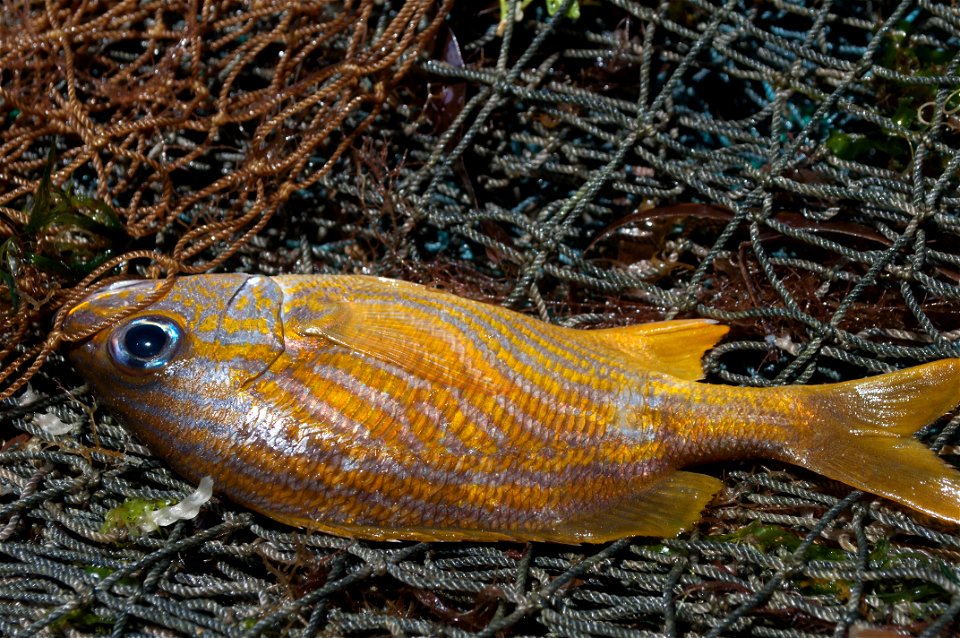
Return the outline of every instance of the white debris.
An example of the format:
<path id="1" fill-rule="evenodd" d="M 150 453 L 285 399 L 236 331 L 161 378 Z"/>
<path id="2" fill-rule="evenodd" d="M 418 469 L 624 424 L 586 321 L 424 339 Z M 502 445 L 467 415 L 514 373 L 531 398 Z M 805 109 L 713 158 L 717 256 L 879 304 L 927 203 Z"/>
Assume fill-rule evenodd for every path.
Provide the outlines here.
<path id="1" fill-rule="evenodd" d="M 32 390 L 32 387 L 28 384 L 21 395 L 16 399 L 18 406 L 23 406 L 28 405 L 36 401 L 40 397 L 36 392 Z"/>
<path id="2" fill-rule="evenodd" d="M 68 423 L 63 421 L 53 411 L 49 410 L 42 414 L 37 414 L 33 416 L 33 422 L 41 428 L 46 433 L 53 436 L 60 436 L 71 432 L 76 428 L 76 423 Z"/>
<path id="3" fill-rule="evenodd" d="M 794 342 L 790 336 L 780 336 L 768 335 L 766 339 L 767 343 L 775 346 L 794 356 L 798 354 L 800 350 L 800 346 Z"/>
<path id="4" fill-rule="evenodd" d="M 52 436 L 60 436 L 71 432 L 76 428 L 76 424 L 64 422 L 58 415 L 48 408 L 43 414 L 33 414 L 32 421 L 37 425 L 46 433 Z M 21 395 L 16 399 L 17 405 L 22 406 L 30 405 L 41 398 L 39 394 L 35 392 L 29 384 L 28 384 Z"/>
<path id="5" fill-rule="evenodd" d="M 173 505 L 145 513 L 140 525 L 141 529 L 145 532 L 151 532 L 162 526 L 168 526 L 180 520 L 187 520 L 195 518 L 198 514 L 201 507 L 211 499 L 213 491 L 213 479 L 209 476 L 205 476 L 201 480 L 196 490 L 180 502 Z"/>

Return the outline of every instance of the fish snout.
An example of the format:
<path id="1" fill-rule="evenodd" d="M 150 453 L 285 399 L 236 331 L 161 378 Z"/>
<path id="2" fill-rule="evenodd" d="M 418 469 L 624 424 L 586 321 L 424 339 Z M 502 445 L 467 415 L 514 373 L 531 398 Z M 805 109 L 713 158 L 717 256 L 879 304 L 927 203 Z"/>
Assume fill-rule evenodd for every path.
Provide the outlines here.
<path id="1" fill-rule="evenodd" d="M 62 328 L 65 337 L 70 342 L 90 328 L 135 306 L 158 292 L 164 281 L 158 280 L 126 280 L 112 283 L 91 293 L 72 308 L 68 310 Z"/>

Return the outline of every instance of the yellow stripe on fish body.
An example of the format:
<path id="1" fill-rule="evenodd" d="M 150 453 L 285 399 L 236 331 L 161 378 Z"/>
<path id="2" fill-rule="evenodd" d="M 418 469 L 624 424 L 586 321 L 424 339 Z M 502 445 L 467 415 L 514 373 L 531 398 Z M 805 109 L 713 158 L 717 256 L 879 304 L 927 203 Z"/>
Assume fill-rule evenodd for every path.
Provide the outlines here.
<path id="1" fill-rule="evenodd" d="M 71 357 L 105 403 L 172 467 L 193 481 L 210 474 L 219 493 L 285 523 L 344 535 L 378 539 L 603 541 L 629 535 L 669 536 L 694 524 L 720 484 L 715 478 L 677 470 L 693 463 L 758 456 L 793 462 L 949 521 L 960 522 L 960 475 L 908 436 L 960 402 L 960 359 L 949 359 L 862 381 L 820 386 L 759 389 L 700 384 L 700 358 L 727 330 L 703 319 L 580 332 L 548 324 L 500 307 L 478 303 L 409 283 L 361 276 L 300 276 L 258 277 L 237 274 L 183 277 L 164 298 L 72 350 Z M 70 311 L 64 329 L 69 335 L 139 301 L 160 284 L 147 281 L 118 283 L 92 295 Z"/>

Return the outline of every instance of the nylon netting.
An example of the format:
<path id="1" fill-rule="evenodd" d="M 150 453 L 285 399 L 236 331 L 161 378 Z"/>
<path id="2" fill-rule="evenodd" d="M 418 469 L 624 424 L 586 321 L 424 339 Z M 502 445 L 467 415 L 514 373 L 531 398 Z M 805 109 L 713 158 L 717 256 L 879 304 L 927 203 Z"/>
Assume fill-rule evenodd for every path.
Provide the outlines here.
<path id="1" fill-rule="evenodd" d="M 134 499 L 180 499 L 193 490 L 111 420 L 60 356 L 54 313 L 99 277 L 213 270 L 262 272 L 362 272 L 409 278 L 583 328 L 686 316 L 709 316 L 733 325 L 732 334 L 706 359 L 711 382 L 764 385 L 854 378 L 960 353 L 960 9 L 952 2 L 672 0 L 656 3 L 600 0 L 581 4 L 577 21 L 536 0 L 501 25 L 499 3 L 328 2 L 8 2 L 0 18 L 0 299 L 4 311 L 0 475 L 0 635 L 279 636 L 701 636 L 946 635 L 960 633 L 960 533 L 794 467 L 758 461 L 704 468 L 726 482 L 698 528 L 675 539 L 627 539 L 606 545 L 369 543 L 298 532 L 214 498 L 196 518 L 138 536 L 102 524 L 111 510 Z M 946 416 L 920 435 L 956 465 L 960 418 Z M 63 213 L 36 222 L 39 199 Z"/>

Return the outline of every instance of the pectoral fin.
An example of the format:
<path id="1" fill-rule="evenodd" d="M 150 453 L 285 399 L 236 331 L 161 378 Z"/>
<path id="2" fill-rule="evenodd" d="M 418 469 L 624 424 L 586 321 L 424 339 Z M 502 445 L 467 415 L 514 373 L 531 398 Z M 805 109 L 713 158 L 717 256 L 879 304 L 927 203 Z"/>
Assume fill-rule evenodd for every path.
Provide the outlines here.
<path id="1" fill-rule="evenodd" d="M 700 518 L 703 510 L 722 486 L 722 482 L 714 477 L 691 472 L 677 471 L 649 487 L 627 497 L 615 506 L 565 521 L 550 530 L 545 530 L 542 539 L 569 544 L 604 542 L 630 536 L 672 537 L 694 525 Z"/>
<path id="2" fill-rule="evenodd" d="M 294 328 L 299 335 L 322 338 L 358 353 L 398 367 L 417 377 L 447 386 L 490 391 L 492 384 L 469 347 L 470 340 L 432 315 L 420 314 L 406 309 L 347 302 L 326 303 L 326 311 L 315 316 L 312 321 L 300 321 Z"/>
<path id="3" fill-rule="evenodd" d="M 728 327 L 707 319 L 691 319 L 659 322 L 623 327 L 590 331 L 591 338 L 596 339 L 602 347 L 616 352 L 641 369 L 653 370 L 687 380 L 697 380 L 703 378 L 702 359 L 706 351 L 713 347 L 729 331 Z"/>

